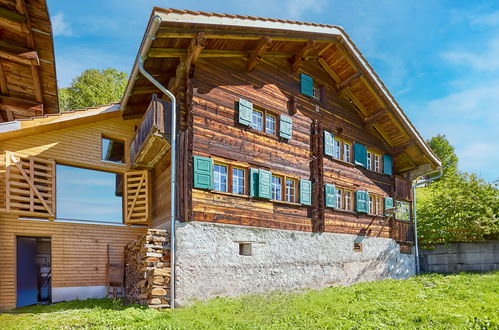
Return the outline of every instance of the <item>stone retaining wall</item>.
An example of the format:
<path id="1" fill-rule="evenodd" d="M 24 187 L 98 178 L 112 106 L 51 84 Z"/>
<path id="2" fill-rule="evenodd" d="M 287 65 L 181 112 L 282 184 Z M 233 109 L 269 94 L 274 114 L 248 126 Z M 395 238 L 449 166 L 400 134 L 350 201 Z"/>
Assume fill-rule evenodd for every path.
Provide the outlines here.
<path id="1" fill-rule="evenodd" d="M 499 241 L 491 241 L 489 242 L 465 243 L 458 243 L 446 245 L 438 245 L 436 249 L 428 250 L 420 249 L 421 267 L 422 271 L 442 273 L 451 273 L 465 271 L 488 271 L 499 270 Z"/>

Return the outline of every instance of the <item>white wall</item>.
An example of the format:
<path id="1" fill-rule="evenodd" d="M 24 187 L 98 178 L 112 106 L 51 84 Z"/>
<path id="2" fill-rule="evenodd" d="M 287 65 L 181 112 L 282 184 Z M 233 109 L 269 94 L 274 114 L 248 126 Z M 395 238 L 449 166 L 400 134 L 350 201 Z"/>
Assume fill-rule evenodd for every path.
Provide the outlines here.
<path id="1" fill-rule="evenodd" d="M 91 298 L 102 298 L 106 297 L 106 286 L 84 286 L 80 287 L 52 287 L 52 302 L 69 301 L 78 299 L 83 300 Z"/>
<path id="2" fill-rule="evenodd" d="M 406 278 L 414 273 L 414 255 L 400 254 L 398 245 L 392 239 L 365 237 L 329 233 L 317 234 L 295 231 L 279 230 L 198 222 L 178 223 L 176 232 L 177 242 L 176 265 L 176 293 L 179 304 L 198 299 L 202 300 L 218 296 L 228 296 L 277 290 L 308 288 L 320 288 L 388 278 Z M 239 255 L 239 241 L 252 242 L 253 256 Z M 353 252 L 354 242 L 363 242 L 363 252 Z"/>

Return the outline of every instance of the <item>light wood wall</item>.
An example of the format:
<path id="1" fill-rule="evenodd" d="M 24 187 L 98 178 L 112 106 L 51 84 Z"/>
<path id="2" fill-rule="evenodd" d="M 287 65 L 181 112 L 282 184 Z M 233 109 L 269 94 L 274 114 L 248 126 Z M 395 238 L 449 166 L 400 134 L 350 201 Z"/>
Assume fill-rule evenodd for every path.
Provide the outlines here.
<path id="1" fill-rule="evenodd" d="M 107 244 L 110 244 L 110 258 L 112 263 L 122 263 L 124 248 L 129 242 L 136 239 L 142 234 L 146 232 L 146 228 L 113 226 L 86 224 L 81 224 L 43 220 L 19 220 L 17 216 L 0 213 L 0 310 L 15 308 L 16 302 L 16 236 L 51 237 L 52 271 L 52 287 L 95 286 L 106 286 Z"/>

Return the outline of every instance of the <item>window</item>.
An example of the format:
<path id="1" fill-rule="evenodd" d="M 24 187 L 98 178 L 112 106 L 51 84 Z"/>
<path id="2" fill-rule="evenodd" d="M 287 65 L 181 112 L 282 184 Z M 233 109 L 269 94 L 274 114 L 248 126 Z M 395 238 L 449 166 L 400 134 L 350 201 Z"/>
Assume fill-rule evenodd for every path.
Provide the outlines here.
<path id="1" fill-rule="evenodd" d="M 123 204 L 121 194 L 121 188 L 122 176 L 118 174 L 63 165 L 56 165 L 56 211 L 58 219 L 98 221 L 116 223 L 123 223 Z"/>
<path id="2" fill-rule="evenodd" d="M 219 191 L 224 192 L 228 192 L 228 187 L 227 183 L 228 179 L 228 166 L 226 165 L 219 164 L 215 163 L 214 166 L 214 182 L 213 189 Z"/>
<path id="3" fill-rule="evenodd" d="M 367 168 L 368 170 L 372 170 L 373 167 L 372 162 L 373 154 L 370 152 L 368 152 L 367 155 Z"/>
<path id="4" fill-rule="evenodd" d="M 343 209 L 343 190 L 336 188 L 336 208 L 341 209 Z"/>
<path id="5" fill-rule="evenodd" d="M 245 170 L 240 168 L 234 167 L 232 169 L 232 192 L 236 194 L 245 194 Z"/>
<path id="6" fill-rule="evenodd" d="M 246 256 L 251 256 L 252 254 L 252 244 L 250 243 L 239 243 L 239 255 Z"/>
<path id="7" fill-rule="evenodd" d="M 120 141 L 118 140 L 105 137 L 102 137 L 101 142 L 101 152 L 102 150 L 101 160 L 111 162 L 125 164 L 125 145 L 124 141 Z"/>
<path id="8" fill-rule="evenodd" d="M 337 159 L 341 159 L 341 141 L 336 139 L 334 139 L 334 144 L 333 157 Z"/>
<path id="9" fill-rule="evenodd" d="M 345 190 L 344 193 L 344 200 L 345 210 L 348 210 L 353 211 L 353 206 L 352 193 L 353 195 L 352 191 Z"/>
<path id="10" fill-rule="evenodd" d="M 380 156 L 378 154 L 374 154 L 374 166 L 373 170 L 376 172 L 381 172 L 380 165 Z"/>
<path id="11" fill-rule="evenodd" d="M 258 110 L 254 109 L 252 115 L 252 122 L 251 127 L 254 129 L 261 131 L 263 131 L 263 111 Z"/>
<path id="12" fill-rule="evenodd" d="M 277 176 L 272 176 L 272 199 L 275 200 L 282 200 L 282 178 Z"/>
<path id="13" fill-rule="evenodd" d="M 349 143 L 345 143 L 344 141 L 343 148 L 343 160 L 347 162 L 351 162 L 351 145 Z"/>
<path id="14" fill-rule="evenodd" d="M 378 196 L 376 198 L 376 215 L 383 215 L 383 198 Z"/>
<path id="15" fill-rule="evenodd" d="M 285 200 L 288 202 L 295 202 L 296 200 L 296 183 L 297 181 L 293 179 L 286 179 L 286 185 L 285 196 Z"/>
<path id="16" fill-rule="evenodd" d="M 374 206 L 374 201 L 375 197 L 373 195 L 369 194 L 369 212 L 367 213 L 372 214 L 374 214 L 375 211 Z"/>
<path id="17" fill-rule="evenodd" d="M 276 117 L 270 114 L 266 114 L 266 132 L 269 134 L 275 135 L 276 133 Z"/>
<path id="18" fill-rule="evenodd" d="M 397 200 L 396 203 L 395 219 L 409 221 L 410 219 L 410 213 L 409 206 L 409 202 L 408 202 Z"/>

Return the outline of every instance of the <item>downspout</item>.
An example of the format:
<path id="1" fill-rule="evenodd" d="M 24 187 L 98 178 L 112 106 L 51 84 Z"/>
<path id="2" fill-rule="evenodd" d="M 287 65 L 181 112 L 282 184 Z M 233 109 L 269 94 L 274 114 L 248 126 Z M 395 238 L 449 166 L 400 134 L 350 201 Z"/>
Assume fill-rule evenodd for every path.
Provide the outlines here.
<path id="1" fill-rule="evenodd" d="M 170 250 L 171 254 L 170 263 L 171 267 L 170 288 L 170 308 L 175 309 L 175 227 L 176 185 L 176 105 L 176 99 L 174 95 L 145 70 L 143 64 L 147 56 L 150 45 L 155 38 L 156 33 L 161 23 L 161 18 L 155 15 L 152 19 L 152 25 L 147 37 L 146 43 L 143 49 L 144 54 L 140 54 L 138 58 L 138 68 L 141 74 L 160 90 L 162 92 L 170 98 L 171 102 L 171 185 L 171 224 L 170 229 L 171 233 L 170 244 Z"/>
<path id="2" fill-rule="evenodd" d="M 413 201 L 413 217 L 414 229 L 415 251 L 415 271 L 416 275 L 420 274 L 419 248 L 418 240 L 417 225 L 417 215 L 416 208 L 417 204 L 416 189 L 417 188 L 427 184 L 429 184 L 441 177 L 443 173 L 441 168 L 438 168 L 439 175 L 429 179 L 421 181 L 417 181 L 412 185 Z M 435 171 L 426 173 L 427 175 Z"/>

